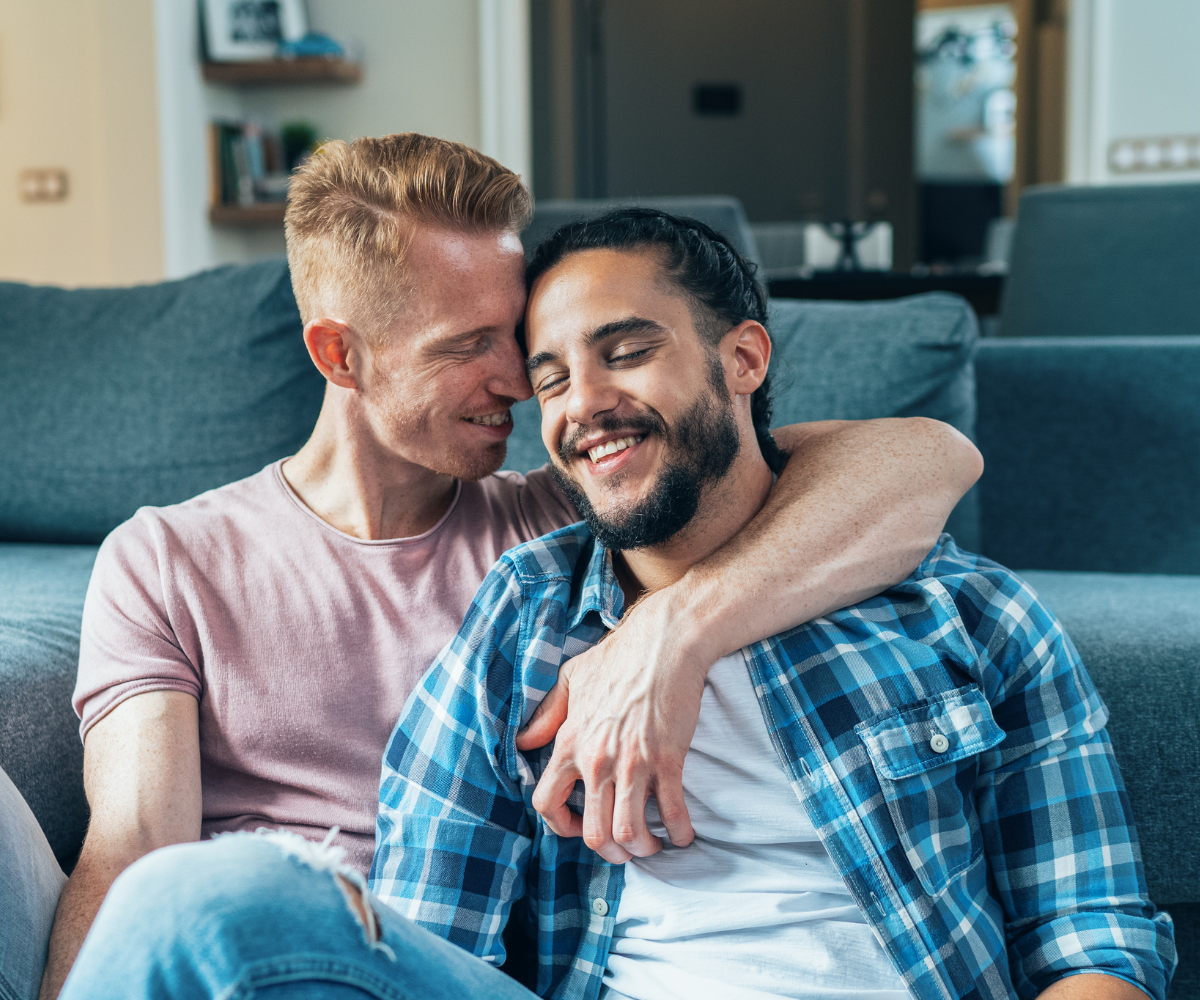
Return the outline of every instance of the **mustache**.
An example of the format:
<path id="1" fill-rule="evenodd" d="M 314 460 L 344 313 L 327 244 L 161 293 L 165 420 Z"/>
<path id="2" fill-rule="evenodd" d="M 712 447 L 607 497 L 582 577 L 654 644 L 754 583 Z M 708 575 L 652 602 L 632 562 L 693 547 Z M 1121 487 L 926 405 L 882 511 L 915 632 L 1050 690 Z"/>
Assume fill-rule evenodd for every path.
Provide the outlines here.
<path id="1" fill-rule="evenodd" d="M 558 450 L 558 456 L 564 466 L 568 466 L 574 458 L 583 439 L 597 430 L 607 433 L 627 430 L 637 434 L 645 434 L 656 433 L 665 436 L 667 431 L 666 423 L 656 412 L 645 412 L 626 416 L 604 415 L 591 426 L 578 428 L 562 441 Z"/>

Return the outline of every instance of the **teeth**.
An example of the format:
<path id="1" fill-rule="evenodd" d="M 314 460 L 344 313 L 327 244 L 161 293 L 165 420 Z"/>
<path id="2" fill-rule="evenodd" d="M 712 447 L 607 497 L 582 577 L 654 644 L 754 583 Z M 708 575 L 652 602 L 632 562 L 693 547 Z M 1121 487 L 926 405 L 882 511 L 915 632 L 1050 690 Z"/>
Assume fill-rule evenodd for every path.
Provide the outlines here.
<path id="1" fill-rule="evenodd" d="M 602 458 L 626 449 L 644 440 L 644 436 L 629 436 L 624 438 L 612 440 L 604 444 L 588 450 L 588 456 L 593 463 L 597 462 Z"/>
<path id="2" fill-rule="evenodd" d="M 468 421 L 477 424 L 487 426 L 500 426 L 508 422 L 510 418 L 510 412 L 507 410 L 501 412 L 466 418 Z"/>

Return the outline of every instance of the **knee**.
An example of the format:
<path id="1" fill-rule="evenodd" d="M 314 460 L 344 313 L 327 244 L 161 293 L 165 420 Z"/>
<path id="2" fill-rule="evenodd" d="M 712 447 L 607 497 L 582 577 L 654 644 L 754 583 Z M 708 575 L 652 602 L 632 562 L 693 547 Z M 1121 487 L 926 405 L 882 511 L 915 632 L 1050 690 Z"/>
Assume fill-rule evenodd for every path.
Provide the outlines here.
<path id="1" fill-rule="evenodd" d="M 173 845 L 150 853 L 130 866 L 115 881 L 105 901 L 104 910 L 152 914 L 159 926 L 169 934 L 177 924 L 193 925 L 198 917 L 211 913 L 238 913 L 252 920 L 257 902 L 277 897 L 282 887 L 295 881 L 296 873 L 278 849 L 251 835 L 230 835 L 203 842 Z"/>

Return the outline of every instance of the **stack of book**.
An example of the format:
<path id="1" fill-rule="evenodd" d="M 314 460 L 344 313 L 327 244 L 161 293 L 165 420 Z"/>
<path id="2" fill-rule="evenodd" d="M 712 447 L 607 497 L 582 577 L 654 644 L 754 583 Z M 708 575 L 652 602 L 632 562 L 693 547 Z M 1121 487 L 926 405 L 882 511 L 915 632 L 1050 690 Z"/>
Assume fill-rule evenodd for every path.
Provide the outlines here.
<path id="1" fill-rule="evenodd" d="M 286 200 L 289 175 L 280 137 L 254 122 L 215 122 L 210 125 L 210 204 L 248 206 L 272 202 L 281 203 Z"/>

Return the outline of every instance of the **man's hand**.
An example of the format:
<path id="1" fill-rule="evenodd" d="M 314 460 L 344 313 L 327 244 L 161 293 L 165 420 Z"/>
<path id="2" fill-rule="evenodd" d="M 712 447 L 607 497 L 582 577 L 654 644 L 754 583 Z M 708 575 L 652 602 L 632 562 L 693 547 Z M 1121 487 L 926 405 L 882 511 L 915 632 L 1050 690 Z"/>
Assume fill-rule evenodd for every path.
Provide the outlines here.
<path id="1" fill-rule="evenodd" d="M 557 737 L 553 756 L 534 793 L 533 804 L 557 835 L 569 837 L 583 836 L 586 844 L 611 863 L 623 863 L 633 856 L 648 856 L 661 849 L 661 840 L 648 831 L 644 815 L 647 797 L 655 793 L 658 809 L 672 843 L 680 847 L 692 842 L 693 832 L 682 792 L 682 766 L 697 724 L 705 677 L 712 664 L 689 651 L 672 619 L 668 590 L 644 598 L 627 614 L 620 627 L 598 645 L 564 663 L 557 682 L 517 738 L 517 747 L 523 751 L 539 748 Z M 578 779 L 584 780 L 587 804 L 583 818 L 571 811 L 565 802 Z"/>
<path id="2" fill-rule="evenodd" d="M 552 758 L 539 783 L 532 803 L 557 835 L 583 836 L 588 845 L 614 864 L 656 852 L 662 844 L 645 829 L 645 799 L 653 793 L 672 843 L 683 846 L 694 838 L 682 791 L 683 762 L 698 720 L 705 679 L 715 660 L 746 645 L 873 596 L 907 577 L 933 546 L 952 508 L 983 471 L 979 453 L 961 433 L 935 420 L 912 418 L 795 425 L 775 433 L 778 441 L 792 456 L 762 511 L 723 548 L 689 570 L 679 582 L 641 600 L 602 644 L 566 662 L 556 683 L 517 740 L 518 749 L 529 752 L 557 738 Z M 581 819 L 565 803 L 578 778 L 584 781 L 587 802 Z"/>
<path id="3" fill-rule="evenodd" d="M 84 745 L 84 784 L 92 814 L 86 839 L 78 862 L 59 900 L 39 1000 L 56 1000 L 107 891 L 124 868 L 159 846 L 199 839 L 202 815 L 197 701 L 192 695 L 171 691 L 158 691 L 137 695 L 121 703 L 89 730 Z"/>

